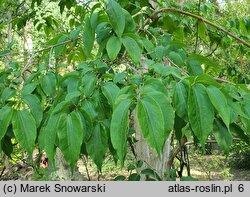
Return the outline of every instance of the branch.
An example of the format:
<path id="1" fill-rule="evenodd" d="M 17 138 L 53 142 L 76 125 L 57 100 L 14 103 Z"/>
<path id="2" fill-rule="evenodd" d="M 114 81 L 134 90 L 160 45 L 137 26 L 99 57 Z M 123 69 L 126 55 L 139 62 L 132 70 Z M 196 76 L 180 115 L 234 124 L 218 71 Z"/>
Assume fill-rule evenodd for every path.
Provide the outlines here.
<path id="1" fill-rule="evenodd" d="M 68 40 L 66 41 L 52 45 L 49 46 L 45 48 L 32 52 L 31 55 L 35 55 L 36 54 L 50 49 L 55 47 L 60 46 L 64 44 L 66 44 L 72 42 L 72 40 Z M 18 54 L 22 54 L 19 52 L 11 52 L 4 54 L 0 55 L 0 59 L 2 57 Z"/>
<path id="2" fill-rule="evenodd" d="M 236 40 L 240 43 L 250 48 L 250 43 L 247 42 L 240 38 L 228 31 L 212 22 L 208 21 L 210 20 L 205 19 L 202 17 L 188 12 L 173 8 L 163 8 L 154 12 L 150 17 L 152 20 L 155 19 L 156 15 L 163 12 L 176 12 L 184 15 L 189 16 L 198 20 L 200 20 L 207 24 L 212 26 L 221 31 L 230 36 Z"/>
<path id="3" fill-rule="evenodd" d="M 199 24 L 197 21 L 196 28 L 196 37 L 195 46 L 194 53 L 196 53 L 198 45 L 199 35 L 198 31 L 199 33 Z M 198 14 L 200 17 L 200 10 L 201 4 L 201 0 L 199 0 L 198 5 Z"/>

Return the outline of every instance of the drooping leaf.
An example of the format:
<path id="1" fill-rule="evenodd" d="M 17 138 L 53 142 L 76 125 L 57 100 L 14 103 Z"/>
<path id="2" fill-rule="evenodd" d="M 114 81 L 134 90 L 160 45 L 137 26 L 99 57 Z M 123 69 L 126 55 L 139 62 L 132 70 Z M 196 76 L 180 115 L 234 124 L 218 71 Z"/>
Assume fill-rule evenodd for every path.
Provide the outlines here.
<path id="1" fill-rule="evenodd" d="M 118 175 L 120 176 L 115 177 L 114 181 L 123 181 L 127 178 L 126 177 L 122 175 Z"/>
<path id="2" fill-rule="evenodd" d="M 153 63 L 150 67 L 149 65 L 149 68 L 153 68 L 156 73 L 161 75 L 163 76 L 167 76 L 171 75 L 180 79 L 182 78 L 182 76 L 180 70 L 174 67 L 170 66 L 165 66 L 161 64 L 157 63 L 154 64 Z"/>
<path id="3" fill-rule="evenodd" d="M 8 88 L 5 88 L 1 94 L 1 97 L 0 97 L 3 101 L 4 102 L 11 98 L 15 96 L 16 92 L 13 88 L 12 88 L 6 87 Z"/>
<path id="4" fill-rule="evenodd" d="M 230 113 L 230 109 L 227 102 L 226 98 L 222 92 L 217 88 L 213 86 L 208 86 L 207 88 L 207 92 L 210 100 L 213 105 L 218 112 L 221 117 L 223 121 L 229 130 L 230 119 L 231 115 Z"/>
<path id="5" fill-rule="evenodd" d="M 94 73 L 90 72 L 91 73 L 87 73 L 83 76 L 82 80 L 83 90 L 84 95 L 87 97 L 91 96 L 93 94 L 94 90 L 96 87 L 96 75 Z"/>
<path id="6" fill-rule="evenodd" d="M 129 12 L 127 10 L 123 9 L 122 9 L 124 14 L 125 20 L 125 27 L 124 32 L 129 33 L 134 33 L 136 29 L 136 24 L 133 18 Z"/>
<path id="7" fill-rule="evenodd" d="M 166 88 L 162 80 L 163 79 L 157 78 L 149 78 L 144 82 L 144 86 L 142 90 L 141 90 L 143 94 L 147 94 L 145 93 L 153 91 L 158 91 L 164 93 L 166 95 L 168 95 Z"/>
<path id="8" fill-rule="evenodd" d="M 56 141 L 56 136 L 58 128 L 59 121 L 62 114 L 52 114 L 49 118 L 47 124 L 41 129 L 39 137 L 39 145 L 42 150 L 44 149 L 49 160 L 53 168 L 55 167 L 55 162 L 54 158 L 56 153 L 56 145 L 55 147 Z"/>
<path id="9" fill-rule="evenodd" d="M 161 152 L 166 139 L 166 133 L 164 127 L 164 118 L 160 105 L 150 96 L 146 96 L 144 97 L 138 101 L 138 107 L 137 116 L 141 130 L 142 133 L 144 137 L 150 146 L 154 148 L 157 152 L 159 156 Z"/>
<path id="10" fill-rule="evenodd" d="M 200 181 L 198 179 L 191 176 L 182 176 L 181 179 L 181 181 Z"/>
<path id="11" fill-rule="evenodd" d="M 248 116 L 245 117 L 243 116 L 242 115 L 241 120 L 246 130 L 246 132 L 249 136 L 250 134 L 250 102 L 248 101 L 249 102 L 245 102 L 243 106 L 244 113 Z"/>
<path id="12" fill-rule="evenodd" d="M 190 60 L 188 61 L 187 62 L 187 69 L 190 75 L 198 76 L 202 74 L 203 74 L 203 70 L 200 63 L 198 61 L 194 60 Z"/>
<path id="13" fill-rule="evenodd" d="M 110 130 L 110 135 L 112 144 L 114 148 L 117 152 L 118 157 L 121 162 L 122 166 L 124 163 L 124 158 L 126 154 L 127 146 L 127 139 L 128 131 L 127 133 L 128 125 L 128 114 L 129 108 L 131 101 L 128 99 L 124 99 L 117 105 L 115 107 L 112 116 Z"/>
<path id="14" fill-rule="evenodd" d="M 65 101 L 71 101 L 75 98 L 79 97 L 81 94 L 81 92 L 79 91 L 75 91 L 68 93 L 65 98 Z"/>
<path id="15" fill-rule="evenodd" d="M 219 83 L 213 78 L 207 74 L 203 74 L 201 75 L 200 75 L 195 78 L 195 82 L 198 83 L 202 83 L 202 84 L 207 86 L 212 85 L 218 88 L 219 88 L 221 87 Z"/>
<path id="16" fill-rule="evenodd" d="M 183 133 L 182 129 L 187 125 L 187 122 L 186 122 L 176 114 L 175 116 L 174 125 L 175 136 L 178 141 L 180 141 L 182 139 L 184 131 Z"/>
<path id="17" fill-rule="evenodd" d="M 115 101 L 115 100 L 118 94 L 119 90 L 120 90 L 118 86 L 111 82 L 106 82 L 102 87 L 102 92 L 107 99 L 109 103 L 113 108 Z"/>
<path id="18" fill-rule="evenodd" d="M 217 119 L 215 119 L 214 124 L 214 128 L 213 132 L 216 140 L 218 144 L 224 151 L 227 155 L 229 153 L 230 147 L 232 144 L 233 140 L 232 136 L 230 132 L 226 126 L 221 120 Z"/>
<path id="19" fill-rule="evenodd" d="M 119 4 L 115 1 L 113 0 L 109 0 L 107 6 L 106 13 L 108 14 L 109 20 L 112 26 L 118 37 L 121 37 L 124 31 L 125 25 L 125 18 L 123 10 Z"/>
<path id="20" fill-rule="evenodd" d="M 51 96 L 51 97 L 55 95 L 56 91 L 56 78 L 54 73 L 49 72 L 48 74 L 43 76 L 40 81 L 40 84 L 42 89 L 47 96 Z"/>
<path id="21" fill-rule="evenodd" d="M 181 56 L 177 53 L 173 51 L 172 50 L 169 54 L 169 57 L 176 65 L 181 67 L 184 66 L 184 62 Z"/>
<path id="22" fill-rule="evenodd" d="M 81 30 L 81 27 L 78 27 L 78 28 L 71 31 L 69 37 L 70 35 L 70 39 L 74 42 L 72 43 L 76 44 L 77 39 Z"/>
<path id="23" fill-rule="evenodd" d="M 132 38 L 128 36 L 123 36 L 122 38 L 122 42 L 125 47 L 127 52 L 128 52 L 128 54 L 135 63 L 139 63 L 140 62 L 141 50 L 139 46 L 136 41 Z"/>
<path id="24" fill-rule="evenodd" d="M 233 136 L 234 137 L 235 137 L 239 138 L 243 140 L 247 143 L 249 143 L 250 141 L 250 137 L 246 134 L 244 133 L 246 133 L 243 128 L 244 127 L 240 127 L 242 126 L 235 124 L 237 123 L 234 123 L 230 125 L 230 130 Z"/>
<path id="25" fill-rule="evenodd" d="M 42 120 L 43 116 L 43 112 L 40 101 L 39 100 L 36 95 L 28 94 L 22 97 L 22 98 L 24 102 L 28 105 L 31 111 L 31 113 L 35 119 L 36 120 L 36 124 L 37 128 L 38 128 Z"/>
<path id="26" fill-rule="evenodd" d="M 83 140 L 83 126 L 81 116 L 79 111 L 74 111 L 72 112 L 66 116 L 61 116 L 59 121 L 60 129 L 57 130 L 57 133 L 59 141 L 59 146 L 64 156 L 65 160 L 69 163 L 72 170 L 73 170 L 79 157 L 81 147 Z"/>
<path id="27" fill-rule="evenodd" d="M 0 142 L 1 140 L 4 136 L 6 134 L 7 130 L 12 118 L 13 112 L 13 108 L 12 108 L 8 106 L 4 106 L 4 107 L 0 109 Z"/>
<path id="28" fill-rule="evenodd" d="M 140 181 L 141 176 L 139 176 L 141 175 L 137 173 L 133 173 L 129 175 L 131 176 L 128 177 L 128 181 Z"/>
<path id="29" fill-rule="evenodd" d="M 205 41 L 206 40 L 206 36 L 207 32 L 206 31 L 206 27 L 204 22 L 200 20 L 198 20 L 198 34 L 201 39 Z"/>
<path id="30" fill-rule="evenodd" d="M 113 82 L 117 84 L 118 83 L 122 83 L 127 76 L 127 73 L 126 72 L 123 72 L 116 74 L 113 79 Z"/>
<path id="31" fill-rule="evenodd" d="M 102 164 L 105 157 L 105 154 L 108 148 L 108 140 L 105 128 L 101 125 L 100 124 L 96 124 L 93 130 L 93 131 L 92 135 L 87 143 L 87 147 L 86 145 L 87 151 L 88 153 L 93 160 L 96 165 L 97 165 L 99 170 L 101 170 Z"/>
<path id="32" fill-rule="evenodd" d="M 107 43 L 106 48 L 108 55 L 111 61 L 115 60 L 120 51 L 122 42 L 121 41 L 118 37 L 113 36 L 111 37 L 110 37 Z"/>
<path id="33" fill-rule="evenodd" d="M 55 47 L 54 51 L 55 49 L 55 56 L 56 58 L 60 56 L 60 54 L 61 56 L 65 48 L 66 44 L 62 44 L 60 45 L 56 47 Z M 62 35 L 58 40 L 57 44 L 63 43 L 68 40 L 69 40 L 68 35 Z"/>
<path id="34" fill-rule="evenodd" d="M 83 48 L 84 54 L 88 57 L 92 56 L 91 55 L 91 52 L 93 48 L 94 44 L 95 33 L 91 26 L 90 17 L 87 13 L 84 20 L 83 35 Z"/>
<path id="35" fill-rule="evenodd" d="M 69 101 L 63 101 L 61 102 L 54 107 L 56 108 L 54 108 L 52 113 L 53 115 L 57 114 L 61 112 L 65 112 L 69 109 L 68 108 L 71 104 L 71 102 Z"/>
<path id="36" fill-rule="evenodd" d="M 10 137 L 7 135 L 5 135 L 1 141 L 0 139 L 0 152 L 1 154 L 1 149 L 10 159 L 11 157 L 11 155 L 13 151 L 13 147 L 14 145 L 12 144 L 11 137 Z"/>
<path id="37" fill-rule="evenodd" d="M 35 146 L 36 134 L 37 136 L 36 129 L 36 122 L 35 120 L 29 111 L 25 109 L 26 110 L 16 110 L 14 111 L 12 121 L 13 131 L 18 142 L 28 153 L 31 156 L 33 152 Z"/>
<path id="38" fill-rule="evenodd" d="M 38 83 L 36 82 L 31 82 L 33 83 L 29 83 L 25 85 L 24 86 L 21 91 L 21 95 L 23 96 L 29 94 L 30 94 L 34 91 L 37 86 Z"/>
<path id="39" fill-rule="evenodd" d="M 173 105 L 176 110 L 176 114 L 180 117 L 184 119 L 186 121 L 188 121 L 187 106 L 187 99 L 188 95 L 187 91 L 184 86 L 183 83 L 179 82 L 177 82 L 175 88 L 173 98 Z"/>
<path id="40" fill-rule="evenodd" d="M 86 100 L 83 102 L 82 103 L 81 109 L 86 112 L 92 121 L 94 121 L 97 117 L 98 115 L 94 105 L 93 102 Z"/>
<path id="41" fill-rule="evenodd" d="M 206 139 L 210 132 L 212 131 L 214 118 L 214 109 L 212 103 L 211 103 L 207 94 L 205 86 L 201 84 L 195 84 L 195 85 L 191 87 L 188 98 L 188 115 L 191 127 L 193 131 L 195 136 L 200 140 L 201 144 L 204 145 Z"/>
<path id="42" fill-rule="evenodd" d="M 141 172 L 141 174 L 146 175 L 150 177 L 155 179 L 156 180 L 161 181 L 162 180 L 156 171 L 150 168 L 145 168 L 147 169 L 143 169 Z"/>
<path id="43" fill-rule="evenodd" d="M 158 103 L 161 109 L 164 119 L 164 124 L 165 136 L 166 134 L 165 139 L 168 138 L 169 133 L 173 130 L 174 122 L 174 111 L 169 101 L 167 96 L 163 93 L 158 91 L 151 91 L 153 92 L 149 92 L 145 95 L 141 95 L 144 96 L 149 96 L 154 99 L 156 103 Z"/>

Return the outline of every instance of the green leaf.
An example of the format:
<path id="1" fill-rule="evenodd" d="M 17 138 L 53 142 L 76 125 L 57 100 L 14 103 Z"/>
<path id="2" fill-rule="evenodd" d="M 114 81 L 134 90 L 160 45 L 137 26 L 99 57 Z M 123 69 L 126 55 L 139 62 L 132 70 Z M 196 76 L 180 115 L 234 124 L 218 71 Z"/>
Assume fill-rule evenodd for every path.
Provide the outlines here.
<path id="1" fill-rule="evenodd" d="M 27 152 L 31 157 L 35 146 L 36 134 L 37 136 L 36 129 L 36 121 L 28 110 L 16 110 L 15 112 L 14 110 L 12 121 L 13 131 L 17 140 L 17 141 Z"/>
<path id="2" fill-rule="evenodd" d="M 118 83 L 122 83 L 123 80 L 127 77 L 127 73 L 126 72 L 122 72 L 117 74 L 116 74 L 113 80 L 113 82 L 117 84 Z"/>
<path id="3" fill-rule="evenodd" d="M 108 140 L 105 128 L 101 125 L 100 124 L 96 124 L 93 130 L 93 131 L 92 135 L 87 143 L 87 147 L 86 145 L 87 151 L 88 153 L 93 160 L 94 162 L 97 166 L 99 170 L 101 170 L 102 164 L 105 157 L 105 154 L 108 148 Z"/>
<path id="4" fill-rule="evenodd" d="M 136 24 L 133 18 L 129 12 L 127 10 L 123 9 L 122 8 L 125 18 L 125 27 L 124 32 L 129 33 L 134 33 L 136 30 Z"/>
<path id="5" fill-rule="evenodd" d="M 247 143 L 249 143 L 250 141 L 250 139 L 248 135 L 246 135 L 242 127 L 236 124 L 237 123 L 232 123 L 230 126 L 230 130 L 233 136 L 237 138 L 239 138 L 243 140 Z"/>
<path id="6" fill-rule="evenodd" d="M 145 95 L 141 95 L 144 96 L 149 96 L 155 100 L 155 102 L 159 104 L 161 108 L 162 113 L 164 117 L 164 123 L 165 137 L 163 138 L 167 139 L 169 135 L 169 133 L 173 130 L 174 122 L 174 111 L 169 101 L 167 96 L 161 92 L 155 91 L 151 91 L 153 92 L 149 92 Z"/>
<path id="7" fill-rule="evenodd" d="M 10 88 L 5 88 L 2 93 L 1 97 L 3 101 L 4 102 L 11 98 L 15 96 L 16 92 L 14 89 Z"/>
<path id="8" fill-rule="evenodd" d="M 135 173 L 133 173 L 128 177 L 128 181 L 140 181 L 140 177 L 141 178 L 139 174 Z"/>
<path id="9" fill-rule="evenodd" d="M 159 175 L 157 174 L 158 173 L 153 170 L 154 169 L 149 168 L 145 168 L 147 169 L 143 169 L 141 172 L 141 174 L 149 176 L 152 178 L 157 179 L 155 180 L 161 181 L 161 179 Z"/>
<path id="10" fill-rule="evenodd" d="M 36 82 L 32 82 L 34 83 L 29 83 L 25 85 L 24 86 L 21 91 L 21 95 L 23 96 L 29 94 L 31 94 L 36 88 L 38 83 Z"/>
<path id="11" fill-rule="evenodd" d="M 148 92 L 154 91 L 158 91 L 164 93 L 165 95 L 169 95 L 168 94 L 166 90 L 166 86 L 163 83 L 162 79 L 158 78 L 149 78 L 144 82 L 144 86 L 141 91 L 143 93 L 141 94 L 146 94 Z"/>
<path id="12" fill-rule="evenodd" d="M 204 145 L 208 135 L 212 131 L 214 118 L 214 109 L 212 104 L 211 103 L 207 94 L 205 86 L 201 84 L 195 84 L 195 85 L 191 87 L 189 94 L 188 101 L 188 113 L 190 124 L 195 136 L 200 140 L 201 144 Z"/>
<path id="13" fill-rule="evenodd" d="M 55 95 L 56 91 L 56 78 L 54 73 L 49 72 L 48 74 L 43 76 L 40 81 L 40 84 L 42 89 L 46 95 L 51 97 Z"/>
<path id="14" fill-rule="evenodd" d="M 106 48 L 108 55 L 111 61 L 115 60 L 120 51 L 122 42 L 121 41 L 118 37 L 113 36 L 111 37 L 110 37 L 107 43 Z"/>
<path id="15" fill-rule="evenodd" d="M 3 152 L 10 158 L 11 158 L 11 155 L 13 151 L 13 147 L 14 145 L 12 144 L 11 137 L 10 137 L 7 135 L 5 135 L 1 141 L 0 139 L 0 154 L 1 152 L 1 148 Z"/>
<path id="16" fill-rule="evenodd" d="M 91 72 L 92 73 L 87 73 L 83 76 L 82 81 L 83 88 L 83 92 L 86 97 L 90 97 L 93 93 L 96 87 L 96 83 L 97 81 L 96 76 L 95 74 Z"/>
<path id="17" fill-rule="evenodd" d="M 7 130 L 12 118 L 13 112 L 13 108 L 12 108 L 8 106 L 4 106 L 4 107 L 0 109 L 0 142 L 1 140 L 4 136 L 6 134 Z"/>
<path id="18" fill-rule="evenodd" d="M 201 65 L 198 61 L 194 60 L 190 60 L 188 61 L 187 62 L 187 69 L 190 75 L 197 76 L 201 75 L 202 73 L 203 75 L 203 68 L 202 70 Z"/>
<path id="19" fill-rule="evenodd" d="M 122 175 L 118 175 L 120 176 L 115 177 L 114 181 L 123 181 L 127 178 L 126 177 Z"/>
<path id="20" fill-rule="evenodd" d="M 187 106 L 187 102 L 188 94 L 183 84 L 184 83 L 178 82 L 175 87 L 173 97 L 173 105 L 176 110 L 176 114 L 180 117 L 184 119 L 186 121 L 188 121 Z"/>
<path id="21" fill-rule="evenodd" d="M 56 153 L 56 146 L 55 148 L 56 140 L 56 136 L 58 128 L 60 117 L 63 114 L 52 114 L 49 118 L 47 123 L 46 126 L 42 127 L 39 137 L 39 144 L 40 148 L 45 150 L 47 156 L 52 165 L 53 169 L 55 166 L 55 162 L 54 158 Z"/>
<path id="22" fill-rule="evenodd" d="M 207 74 L 203 74 L 198 76 L 195 78 L 195 83 L 202 83 L 202 84 L 207 86 L 212 85 L 218 88 L 222 87 L 221 86 L 216 80 Z"/>
<path id="23" fill-rule="evenodd" d="M 124 31 L 125 25 L 125 18 L 123 10 L 119 4 L 113 0 L 109 0 L 109 1 L 107 5 L 106 13 L 108 14 L 109 20 L 112 26 L 118 37 L 121 37 Z"/>
<path id="24" fill-rule="evenodd" d="M 181 56 L 177 53 L 173 51 L 172 50 L 169 54 L 169 57 L 176 65 L 181 67 L 184 66 L 184 62 Z"/>
<path id="25" fill-rule="evenodd" d="M 206 31 L 206 27 L 204 22 L 200 20 L 198 20 L 198 35 L 199 35 L 201 39 L 205 41 L 206 40 L 206 36 L 207 32 Z"/>
<path id="26" fill-rule="evenodd" d="M 166 133 L 164 127 L 164 116 L 162 112 L 161 107 L 151 96 L 146 96 L 139 100 L 138 103 L 138 108 L 137 117 L 139 121 L 140 128 L 143 135 L 146 140 L 151 147 L 155 148 L 159 156 L 162 150 L 164 144 L 166 140 Z"/>
<path id="27" fill-rule="evenodd" d="M 207 88 L 207 92 L 211 102 L 216 110 L 217 110 L 220 116 L 227 127 L 229 129 L 230 120 L 231 114 L 230 109 L 225 96 L 224 95 L 219 89 L 213 86 L 208 86 Z"/>
<path id="28" fill-rule="evenodd" d="M 128 113 L 131 101 L 128 99 L 124 99 L 126 100 L 122 100 L 114 109 L 114 111 L 112 115 L 110 130 L 110 135 L 112 144 L 114 148 L 117 152 L 118 157 L 121 162 L 122 166 L 123 166 L 127 148 L 127 141 L 128 117 Z"/>
<path id="29" fill-rule="evenodd" d="M 91 26 L 90 17 L 87 13 L 84 20 L 83 35 L 83 50 L 86 56 L 89 57 L 91 56 L 91 52 L 93 48 L 94 45 L 95 33 Z"/>
<path id="30" fill-rule="evenodd" d="M 217 119 L 215 119 L 214 124 L 214 128 L 213 132 L 216 140 L 219 146 L 223 149 L 226 154 L 229 154 L 230 147 L 232 144 L 233 140 L 232 136 L 230 132 L 223 122 L 221 120 Z"/>
<path id="31" fill-rule="evenodd" d="M 87 100 L 86 100 L 84 101 L 83 102 L 81 108 L 81 109 L 87 113 L 93 122 L 97 117 L 98 115 L 95 109 L 95 107 L 93 103 L 94 102 L 91 102 Z"/>
<path id="32" fill-rule="evenodd" d="M 58 127 L 57 133 L 59 141 L 59 147 L 61 150 L 63 154 L 65 159 L 70 165 L 72 170 L 73 170 L 75 166 L 78 159 L 79 159 L 80 151 L 83 140 L 83 126 L 81 116 L 79 111 L 74 111 L 72 112 L 66 116 L 61 116 L 59 122 L 60 126 L 60 130 Z"/>
<path id="33" fill-rule="evenodd" d="M 181 179 L 181 181 L 200 181 L 198 179 L 191 176 L 182 176 Z"/>
<path id="34" fill-rule="evenodd" d="M 119 90 L 120 90 L 118 86 L 111 82 L 106 82 L 102 87 L 102 92 L 107 99 L 109 104 L 113 107 L 114 107 L 115 100 L 118 94 Z"/>
<path id="35" fill-rule="evenodd" d="M 182 75 L 179 69 L 176 68 L 171 66 L 165 66 L 159 63 L 156 63 L 151 65 L 150 64 L 149 68 L 153 68 L 156 73 L 161 75 L 163 76 L 167 76 L 171 75 L 180 79 L 182 78 Z"/>
<path id="36" fill-rule="evenodd" d="M 62 44 L 60 45 L 56 47 L 55 46 L 54 52 L 55 50 L 55 58 L 60 57 L 58 56 L 62 55 L 63 52 L 65 48 L 66 44 Z M 69 39 L 68 36 L 69 35 L 65 35 L 61 36 L 58 40 L 57 44 L 63 43 Z"/>
<path id="37" fill-rule="evenodd" d="M 247 116 L 248 117 L 243 117 L 242 115 L 241 120 L 243 124 L 246 129 L 246 132 L 249 136 L 250 134 L 250 102 L 246 102 L 244 106 L 243 104 L 243 108 L 244 112 Z"/>
<path id="38" fill-rule="evenodd" d="M 43 112 L 40 101 L 37 97 L 37 96 L 30 94 L 28 94 L 24 96 L 23 95 L 22 99 L 29 107 L 31 111 L 31 113 L 35 119 L 36 120 L 36 124 L 37 128 L 38 128 L 42 120 L 43 116 Z"/>
<path id="39" fill-rule="evenodd" d="M 127 52 L 128 52 L 128 54 L 135 63 L 139 63 L 140 61 L 141 54 L 141 50 L 139 46 L 136 41 L 132 38 L 128 36 L 123 36 L 122 38 L 122 42 L 125 47 Z"/>
<path id="40" fill-rule="evenodd" d="M 79 97 L 81 94 L 82 93 L 78 91 L 75 91 L 68 93 L 65 98 L 65 101 L 71 101 L 75 98 Z"/>
<path id="41" fill-rule="evenodd" d="M 70 33 L 70 37 L 75 45 L 76 44 L 77 39 L 81 30 L 81 27 L 79 27 L 76 29 L 71 31 Z"/>

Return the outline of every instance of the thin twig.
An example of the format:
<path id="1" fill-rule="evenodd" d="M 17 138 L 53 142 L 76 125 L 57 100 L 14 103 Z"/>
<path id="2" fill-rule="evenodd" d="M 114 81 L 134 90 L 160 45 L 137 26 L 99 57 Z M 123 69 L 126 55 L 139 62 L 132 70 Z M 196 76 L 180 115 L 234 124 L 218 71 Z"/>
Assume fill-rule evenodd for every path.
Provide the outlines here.
<path id="1" fill-rule="evenodd" d="M 198 45 L 199 35 L 199 24 L 197 20 L 196 29 L 196 37 L 195 46 L 194 53 L 196 53 Z M 201 4 L 201 0 L 199 0 L 198 5 L 198 14 L 200 17 L 200 10 Z"/>
<path id="2" fill-rule="evenodd" d="M 6 166 L 4 166 L 0 174 L 0 179 L 4 173 L 5 169 L 6 171 Z"/>
<path id="3" fill-rule="evenodd" d="M 214 23 L 200 16 L 193 14 L 189 12 L 184 11 L 174 8 L 163 8 L 154 12 L 150 17 L 153 20 L 157 14 L 164 12 L 174 12 L 179 13 L 184 15 L 189 16 L 198 20 L 200 20 L 207 24 L 212 26 L 221 31 L 230 36 L 236 40 L 240 43 L 250 48 L 250 43 L 249 43 L 244 40 L 240 38 L 228 31 Z M 148 20 L 147 22 L 149 22 Z"/>
<path id="4" fill-rule="evenodd" d="M 219 45 L 217 43 L 216 46 L 208 55 L 205 56 L 207 57 L 211 56 L 217 49 Z"/>
<path id="5" fill-rule="evenodd" d="M 171 65 L 172 65 L 177 68 L 181 71 L 183 75 L 189 76 L 189 74 L 183 69 L 176 64 L 169 58 L 166 56 L 165 59 L 166 57 L 167 61 L 169 61 Z"/>
<path id="6" fill-rule="evenodd" d="M 88 179 L 88 181 L 91 181 L 91 179 L 88 168 L 87 164 L 87 160 L 85 156 L 83 156 L 84 162 L 84 164 L 86 171 Z"/>
<path id="7" fill-rule="evenodd" d="M 62 42 L 52 45 L 51 45 L 47 47 L 33 52 L 32 55 L 36 55 L 36 54 L 50 49 L 55 47 L 59 46 L 69 43 L 73 42 L 71 41 L 73 40 L 69 40 Z M 11 52 L 4 54 L 0 55 L 0 59 L 2 57 L 18 54 L 23 54 L 20 52 Z M 25 52 L 22 53 L 25 54 Z"/>

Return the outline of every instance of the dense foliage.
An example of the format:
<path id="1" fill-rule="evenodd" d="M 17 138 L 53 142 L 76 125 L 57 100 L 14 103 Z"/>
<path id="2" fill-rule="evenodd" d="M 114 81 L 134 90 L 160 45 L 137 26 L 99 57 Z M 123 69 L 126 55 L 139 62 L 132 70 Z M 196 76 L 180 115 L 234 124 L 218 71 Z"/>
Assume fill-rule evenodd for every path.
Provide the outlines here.
<path id="1" fill-rule="evenodd" d="M 113 155 L 115 161 L 119 160 L 123 165 L 129 142 L 136 143 L 134 125 L 137 120 L 142 133 L 148 144 L 160 155 L 167 138 L 173 133 L 178 142 L 185 136 L 204 147 L 207 138 L 212 131 L 219 146 L 228 154 L 234 137 L 249 142 L 250 128 L 250 92 L 247 87 L 249 79 L 250 52 L 249 48 L 250 18 L 225 18 L 226 14 L 214 3 L 207 1 L 189 2 L 135 0 L 127 1 L 122 0 L 90 1 L 61 0 L 52 2 L 45 0 L 33 0 L 31 1 L 1 1 L 0 7 L 1 15 L 10 11 L 11 17 L 1 19 L 0 29 L 7 34 L 11 23 L 12 31 L 22 32 L 30 24 L 30 32 L 35 40 L 34 47 L 39 49 L 30 51 L 21 45 L 22 37 L 18 37 L 16 41 L 12 38 L 10 43 L 6 43 L 6 39 L 1 38 L 7 45 L 1 45 L 0 62 L 0 130 L 1 150 L 10 157 L 14 139 L 31 156 L 35 147 L 45 151 L 53 165 L 56 147 L 60 148 L 66 160 L 73 169 L 81 154 L 91 157 L 100 170 L 107 152 Z M 213 21 L 214 26 L 205 21 Z M 228 32 L 233 33 L 233 38 Z"/>

